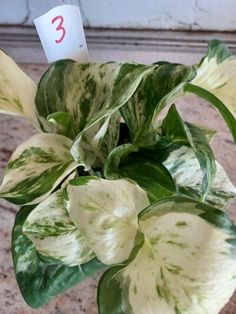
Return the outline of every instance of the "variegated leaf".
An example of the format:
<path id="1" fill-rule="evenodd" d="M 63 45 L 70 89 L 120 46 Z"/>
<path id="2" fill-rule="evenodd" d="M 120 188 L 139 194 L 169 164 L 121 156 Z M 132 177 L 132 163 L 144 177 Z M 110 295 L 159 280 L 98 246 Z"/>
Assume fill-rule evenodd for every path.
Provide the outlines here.
<path id="1" fill-rule="evenodd" d="M 64 292 L 71 287 L 96 273 L 105 269 L 105 265 L 98 261 L 96 258 L 84 264 L 77 266 L 68 266 L 63 263 L 51 258 L 46 258 L 37 252 L 33 244 L 22 232 L 22 227 L 29 214 L 31 213 L 34 207 L 32 206 L 21 207 L 17 214 L 12 234 L 12 252 L 14 268 L 17 282 L 26 303 L 33 308 L 37 308 L 47 303 L 58 294 Z"/>
<path id="2" fill-rule="evenodd" d="M 183 121 L 176 108 L 173 104 L 169 110 L 167 115 L 163 121 L 161 128 L 163 136 L 169 141 L 176 144 L 180 144 L 191 147 L 200 165 L 203 174 L 202 185 L 202 199 L 204 200 L 210 188 L 215 175 L 216 169 L 215 160 L 214 155 L 210 146 L 208 142 L 207 138 L 202 130 L 194 125 Z"/>
<path id="3" fill-rule="evenodd" d="M 232 57 L 228 49 L 222 41 L 218 40 L 209 41 L 208 52 L 199 65 L 195 67 L 195 74 L 193 69 L 190 76 L 184 78 L 180 83 L 161 99 L 156 108 L 153 118 L 153 124 L 155 129 L 157 125 L 159 113 L 166 105 L 171 104 L 188 93 L 193 93 L 206 100 L 216 108 L 222 116 L 227 124 L 236 142 L 236 108 L 234 100 L 236 96 L 234 86 L 236 67 L 236 61 L 235 57 Z"/>
<path id="4" fill-rule="evenodd" d="M 87 131 L 83 133 L 81 137 L 78 138 L 76 146 L 77 148 L 76 155 L 79 161 L 85 165 L 85 169 L 89 170 L 91 165 L 96 164 L 100 166 L 103 165 L 110 152 L 115 148 L 118 142 L 119 134 L 120 115 L 119 112 L 115 112 L 112 116 L 107 117 L 104 121 L 100 121 L 100 122 L 87 129 Z M 71 152 L 73 155 L 73 146 Z"/>
<path id="5" fill-rule="evenodd" d="M 83 130 L 91 120 L 95 118 L 103 112 L 110 106 L 113 87 L 121 65 L 113 62 L 101 64 L 97 63 L 82 64 L 76 63 L 70 60 L 62 60 L 53 64 L 45 74 L 40 81 L 36 99 L 36 103 L 40 116 L 40 120 L 46 130 L 51 132 L 54 131 L 70 137 L 74 139 L 77 134 Z M 116 114 L 100 120 L 88 130 L 80 138 L 75 149 L 71 150 L 76 159 L 90 167 L 98 158 L 100 163 L 103 162 L 110 152 L 116 145 L 118 141 L 120 116 L 118 112 Z M 53 129 L 46 119 L 53 123 Z M 55 112 L 60 111 L 60 116 Z"/>
<path id="6" fill-rule="evenodd" d="M 38 128 L 38 121 L 37 119 L 35 103 L 36 87 L 34 83 L 16 64 L 7 54 L 0 50 L 0 113 L 4 113 L 17 115 L 25 117 L 31 121 Z"/>
<path id="7" fill-rule="evenodd" d="M 175 64 L 167 63 L 162 62 L 162 63 L 157 64 L 157 67 L 153 69 L 153 71 L 146 75 L 142 81 L 139 87 L 134 94 L 129 100 L 125 106 L 121 107 L 121 112 L 122 116 L 127 124 L 129 128 L 131 138 L 135 141 L 137 141 L 139 137 L 145 133 L 150 131 L 152 125 L 151 124 L 152 117 L 158 103 L 162 98 L 182 82 L 186 77 L 190 75 L 191 68 L 180 64 Z"/>
<path id="8" fill-rule="evenodd" d="M 101 262 L 108 265 L 123 262 L 128 259 L 133 249 L 139 240 L 139 236 L 137 220 L 137 215 L 141 210 L 149 205 L 149 201 L 146 193 L 137 185 L 124 179 L 118 180 L 108 180 L 85 177 L 76 179 L 71 181 L 67 188 L 68 197 L 69 201 L 68 206 L 68 210 L 71 221 L 75 224 L 86 237 L 89 244 Z"/>
<path id="9" fill-rule="evenodd" d="M 99 129 L 103 129 L 107 128 L 110 132 L 114 132 L 113 128 L 107 126 L 108 121 L 112 120 L 115 115 L 120 108 L 127 102 L 134 93 L 138 87 L 143 78 L 154 69 L 158 65 L 148 65 L 148 66 L 137 64 L 127 63 L 129 64 L 118 65 L 120 66 L 118 75 L 115 77 L 108 74 L 107 78 L 110 85 L 110 91 L 106 93 L 106 98 L 104 101 L 103 106 L 99 108 L 99 111 L 96 111 L 96 115 L 90 116 L 87 120 L 86 124 L 84 124 L 84 128 L 75 140 L 71 149 L 71 152 L 75 159 L 81 162 L 86 164 L 84 158 L 86 151 L 83 153 L 81 148 L 82 146 L 83 137 L 88 133 L 93 133 L 93 129 L 97 130 L 98 126 L 96 125 L 100 125 Z M 112 134 L 111 134 L 110 138 L 118 138 Z M 94 136 L 93 143 L 96 138 Z"/>
<path id="10" fill-rule="evenodd" d="M 36 207 L 28 216 L 23 226 L 23 232 L 33 243 L 37 251 L 43 255 L 59 260 L 70 266 L 80 265 L 93 259 L 95 256 L 88 244 L 86 239 L 72 222 L 69 217 L 68 213 L 64 206 L 63 190 L 59 190 L 50 196 Z"/>
<path id="11" fill-rule="evenodd" d="M 107 179 L 128 178 L 134 180 L 142 188 L 146 191 L 151 201 L 156 200 L 172 195 L 176 193 L 176 188 L 175 183 L 173 179 L 167 169 L 161 164 L 144 157 L 139 156 L 138 148 L 131 144 L 124 144 L 114 149 L 109 156 L 105 164 L 105 175 Z M 158 154 L 158 151 L 152 151 L 152 154 Z"/>
<path id="12" fill-rule="evenodd" d="M 0 189 L 0 197 L 4 198 L 16 204 L 37 204 L 47 197 L 60 183 L 63 179 L 73 171 L 78 165 L 78 163 L 74 161 L 70 153 L 71 140 L 61 135 L 41 133 L 33 136 L 19 146 L 10 158 Z"/>
<path id="13" fill-rule="evenodd" d="M 112 268 L 104 274 L 99 285 L 98 299 L 101 314 L 119 313 L 126 314 L 150 314 L 154 313 L 167 314 L 187 314 L 191 313 L 206 314 L 217 314 L 229 299 L 234 291 L 236 284 L 236 273 L 235 252 L 236 228 L 230 220 L 227 215 L 213 207 L 187 199 L 175 197 L 161 201 L 152 205 L 141 213 L 139 217 L 139 225 L 145 236 L 145 242 L 132 262 L 125 267 Z M 113 289 L 107 301 L 107 293 Z"/>
<path id="14" fill-rule="evenodd" d="M 173 177 L 180 191 L 181 192 L 190 196 L 193 197 L 199 198 L 201 194 L 201 184 L 203 176 L 200 166 L 196 157 L 191 148 L 185 147 L 183 146 L 172 150 L 172 148 L 163 161 L 164 165 L 169 171 Z M 214 178 L 210 189 L 206 198 L 206 202 L 218 207 L 223 208 L 226 206 L 230 199 L 236 198 L 236 188 L 231 182 L 224 170 L 222 166 L 216 160 L 216 173 Z"/>
<path id="15" fill-rule="evenodd" d="M 235 86 L 236 74 L 236 58 L 232 56 L 228 49 L 224 44 L 224 43 L 218 40 L 213 40 L 209 42 L 208 52 L 206 56 L 197 68 L 197 73 L 191 83 L 204 89 L 212 94 L 218 98 L 228 109 L 236 120 L 236 106 L 235 102 L 236 94 Z"/>

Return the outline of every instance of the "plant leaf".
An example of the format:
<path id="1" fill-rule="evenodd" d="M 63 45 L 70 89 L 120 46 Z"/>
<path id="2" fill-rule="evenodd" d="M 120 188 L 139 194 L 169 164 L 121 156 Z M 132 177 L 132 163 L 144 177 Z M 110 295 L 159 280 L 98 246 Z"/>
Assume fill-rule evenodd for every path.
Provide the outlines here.
<path id="1" fill-rule="evenodd" d="M 86 263 L 94 258 L 94 254 L 88 245 L 86 239 L 75 225 L 71 221 L 66 209 L 64 207 L 63 190 L 59 190 L 50 196 L 36 207 L 28 216 L 23 226 L 23 232 L 33 243 L 37 251 L 41 254 L 58 260 L 69 266 L 74 266 Z"/>
<path id="2" fill-rule="evenodd" d="M 157 202 L 139 214 L 139 222 L 141 230 L 145 236 L 145 242 L 133 261 L 128 265 L 122 268 L 111 268 L 103 276 L 99 284 L 98 296 L 100 313 L 105 314 L 116 313 L 133 314 L 160 313 L 164 314 L 189 313 L 206 313 L 217 314 L 228 300 L 234 291 L 236 282 L 235 243 L 236 235 L 236 228 L 227 215 L 213 207 L 185 198 L 174 197 Z M 113 288 L 113 292 L 107 300 L 104 296 Z"/>
<path id="3" fill-rule="evenodd" d="M 4 113 L 22 116 L 28 119 L 38 128 L 39 124 L 38 123 L 36 112 L 35 103 L 36 87 L 34 83 L 16 64 L 10 57 L 1 50 L 0 51 L 0 113 Z"/>
<path id="4" fill-rule="evenodd" d="M 140 135 L 150 131 L 152 125 L 151 122 L 154 111 L 158 103 L 161 99 L 178 85 L 188 76 L 192 69 L 183 65 L 179 64 L 164 63 L 160 63 L 149 73 L 144 77 L 139 87 L 133 95 L 129 100 L 125 106 L 121 107 L 121 114 L 128 126 L 130 131 L 131 140 L 137 141 Z"/>
<path id="5" fill-rule="evenodd" d="M 120 146 L 119 146 L 112 151 L 107 160 L 105 166 L 105 175 L 107 179 L 129 178 L 137 182 L 147 193 L 151 202 L 158 199 L 172 195 L 176 193 L 175 183 L 167 169 L 163 165 L 152 160 L 147 159 L 139 155 L 139 148 L 134 145 L 130 144 L 125 144 Z M 159 153 L 153 150 L 152 153 L 154 154 Z M 146 151 L 143 149 L 142 153 Z"/>
<path id="6" fill-rule="evenodd" d="M 69 60 L 60 60 L 53 64 L 45 74 L 40 81 L 36 99 L 37 106 L 40 116 L 40 120 L 47 131 L 54 131 L 74 139 L 78 133 L 84 130 L 88 123 L 106 109 L 110 104 L 112 94 L 113 86 L 118 74 L 121 64 L 112 62 L 102 64 L 98 63 L 80 64 Z M 107 119 L 102 119 L 95 125 L 85 132 L 77 144 L 76 150 L 72 150 L 74 157 L 82 163 L 87 164 L 88 169 L 98 158 L 103 162 L 107 155 L 116 145 L 118 141 L 119 131 L 119 123 L 120 116 L 118 112 Z M 63 119 L 59 116 L 57 120 L 56 126 L 53 130 L 46 120 L 49 115 L 51 123 L 52 116 L 55 120 L 55 116 L 58 111 L 64 112 Z M 73 118 L 71 122 L 67 120 L 68 115 Z"/>
<path id="7" fill-rule="evenodd" d="M 119 73 L 113 82 L 108 74 L 107 78 L 111 84 L 112 83 L 110 87 L 111 89 L 109 93 L 106 93 L 106 99 L 105 104 L 101 109 L 95 113 L 98 113 L 86 121 L 87 122 L 84 128 L 75 140 L 71 149 L 71 152 L 75 159 L 81 162 L 87 164 L 83 157 L 87 154 L 82 152 L 81 151 L 83 136 L 85 134 L 88 132 L 92 133 L 91 129 L 96 128 L 96 124 L 102 124 L 101 129 L 114 115 L 130 98 L 136 90 L 144 77 L 156 67 L 156 65 L 147 66 L 145 65 L 133 64 L 123 64 L 119 71 Z M 113 138 L 114 134 L 110 137 Z M 109 126 L 107 129 L 110 130 Z M 87 165 L 88 167 L 91 165 Z"/>
<path id="8" fill-rule="evenodd" d="M 16 216 L 15 223 L 12 235 L 12 248 L 13 262 L 17 281 L 22 294 L 27 304 L 32 307 L 36 308 L 41 306 L 60 293 L 64 292 L 71 287 L 97 272 L 105 269 L 105 266 L 95 259 L 85 264 L 79 266 L 69 267 L 57 261 L 49 260 L 48 261 L 41 259 L 37 253 L 33 244 L 22 232 L 22 227 L 27 217 L 34 207 L 32 206 L 27 206 L 20 209 Z"/>
<path id="9" fill-rule="evenodd" d="M 51 65 L 39 82 L 38 90 L 36 98 L 36 103 L 40 117 L 47 119 L 48 115 L 58 112 L 69 112 L 75 120 L 77 120 L 79 130 L 82 131 L 89 120 L 93 118 L 102 110 L 108 106 L 112 92 L 112 88 L 116 79 L 120 68 L 120 64 L 115 62 L 103 63 L 96 63 L 82 64 L 69 60 L 60 60 Z"/>
<path id="10" fill-rule="evenodd" d="M 67 190 L 69 202 L 68 209 L 69 215 L 71 220 L 86 237 L 90 246 L 93 250 L 98 258 L 101 262 L 108 265 L 123 262 L 129 258 L 132 251 L 139 241 L 139 237 L 137 221 L 137 216 L 140 211 L 149 205 L 149 201 L 145 192 L 137 185 L 126 180 L 109 180 L 89 178 L 84 177 L 70 181 Z"/>
<path id="11" fill-rule="evenodd" d="M 207 90 L 202 88 L 202 87 L 192 84 L 189 83 L 184 85 L 184 92 L 188 92 L 193 93 L 202 98 L 206 100 L 214 106 L 220 113 L 224 119 L 230 130 L 232 134 L 235 141 L 236 143 L 236 126 L 235 111 L 236 109 L 229 102 L 230 106 L 228 107 L 227 108 L 227 103 L 228 102 L 224 103 L 212 93 Z M 230 90 L 228 92 L 229 98 L 233 97 Z M 231 105 L 231 111 L 229 108 Z"/>
<path id="12" fill-rule="evenodd" d="M 153 117 L 153 125 L 155 129 L 158 122 L 158 117 L 160 112 L 166 105 L 171 104 L 188 93 L 193 93 L 206 100 L 212 104 L 217 109 L 224 119 L 228 126 L 236 142 L 236 108 L 235 104 L 236 92 L 234 86 L 234 82 L 236 78 L 236 58 L 232 56 L 228 49 L 222 41 L 218 40 L 213 40 L 209 42 L 207 55 L 203 58 L 198 66 L 195 66 L 195 75 L 193 68 L 189 77 L 185 77 L 182 82 L 162 98 L 158 104 Z"/>
<path id="13" fill-rule="evenodd" d="M 166 167 L 173 177 L 180 192 L 194 198 L 199 199 L 201 194 L 202 187 L 203 174 L 200 167 L 199 163 L 194 153 L 191 148 L 184 146 L 173 146 L 162 153 L 162 161 L 164 166 Z M 226 206 L 230 199 L 236 198 L 236 188 L 231 182 L 224 170 L 222 166 L 216 160 L 216 173 L 214 178 L 212 184 L 205 201 L 212 205 L 223 209 Z"/>
<path id="14" fill-rule="evenodd" d="M 120 165 L 126 162 L 126 161 L 128 157 L 132 152 L 136 152 L 140 149 L 134 145 L 130 143 L 128 143 L 119 146 L 112 150 L 112 151 L 108 157 L 105 164 L 104 171 L 105 177 L 108 179 L 119 179 L 123 177 L 124 175 L 120 170 Z"/>
<path id="15" fill-rule="evenodd" d="M 70 113 L 66 112 L 61 112 L 59 111 L 48 115 L 47 119 L 50 124 L 51 122 L 51 129 L 52 133 L 54 133 L 62 135 L 68 137 L 73 140 L 74 139 L 76 135 L 78 130 L 78 126 Z"/>
<path id="16" fill-rule="evenodd" d="M 59 185 L 61 181 L 75 169 L 78 165 L 78 163 L 74 161 L 70 153 L 71 140 L 61 135 L 40 133 L 33 136 L 19 146 L 10 158 L 0 189 L 0 197 L 4 198 L 16 204 L 34 204 L 38 203 L 44 199 Z"/>
<path id="17" fill-rule="evenodd" d="M 213 153 L 206 137 L 203 131 L 199 128 L 193 125 L 194 124 L 185 123 L 180 116 L 177 111 L 175 105 L 172 105 L 168 112 L 167 116 L 163 121 L 161 129 L 162 129 L 162 134 L 166 139 L 175 144 L 191 146 L 197 158 L 201 168 L 203 175 L 202 185 L 202 189 L 203 199 L 205 199 L 210 188 L 216 171 L 215 159 Z"/>

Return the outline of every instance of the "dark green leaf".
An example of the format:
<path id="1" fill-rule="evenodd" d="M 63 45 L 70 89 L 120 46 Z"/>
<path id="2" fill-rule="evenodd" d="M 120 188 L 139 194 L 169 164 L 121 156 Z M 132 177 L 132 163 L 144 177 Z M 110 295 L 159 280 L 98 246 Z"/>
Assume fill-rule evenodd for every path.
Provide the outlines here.
<path id="1" fill-rule="evenodd" d="M 59 111 L 48 115 L 47 119 L 52 125 L 52 132 L 55 133 L 66 136 L 73 140 L 76 136 L 77 135 L 79 130 L 79 126 L 78 126 L 70 113 L 66 112 L 61 112 Z"/>
<path id="2" fill-rule="evenodd" d="M 174 194 L 176 193 L 176 188 L 175 183 L 172 177 L 167 169 L 163 165 L 146 160 L 138 157 L 134 155 L 133 157 L 129 157 L 125 164 L 120 166 L 120 170 L 124 177 L 130 178 L 138 183 L 148 194 L 151 201 L 157 200 Z"/>
<path id="3" fill-rule="evenodd" d="M 99 310 L 99 314 L 125 314 L 127 313 L 123 307 L 122 300 L 122 290 L 120 286 L 120 284 L 118 280 L 114 279 L 114 275 L 115 275 L 124 267 L 118 266 L 111 268 L 104 273 L 99 282 L 97 294 L 97 298 Z"/>
<path id="4" fill-rule="evenodd" d="M 170 174 L 166 168 L 161 164 L 154 160 L 149 160 L 143 157 L 147 151 L 148 150 L 143 150 L 139 153 L 139 149 L 135 146 L 131 144 L 125 144 L 120 146 L 113 150 L 109 156 L 105 165 L 105 174 L 106 178 L 110 179 L 125 178 L 129 178 L 135 181 L 148 193 L 150 200 L 156 200 L 168 196 L 173 195 L 176 191 L 175 184 Z M 150 154 L 158 154 L 158 152 L 154 150 L 149 150 Z"/>
<path id="5" fill-rule="evenodd" d="M 176 109 L 174 105 L 172 105 L 166 117 L 163 121 L 162 126 L 162 135 L 170 141 L 175 144 L 181 145 L 191 146 L 198 160 L 201 167 L 203 173 L 202 190 L 204 200 L 211 186 L 216 170 L 216 168 L 214 156 L 207 139 L 204 133 L 201 129 L 197 127 L 192 124 L 186 123 L 182 120 Z"/>

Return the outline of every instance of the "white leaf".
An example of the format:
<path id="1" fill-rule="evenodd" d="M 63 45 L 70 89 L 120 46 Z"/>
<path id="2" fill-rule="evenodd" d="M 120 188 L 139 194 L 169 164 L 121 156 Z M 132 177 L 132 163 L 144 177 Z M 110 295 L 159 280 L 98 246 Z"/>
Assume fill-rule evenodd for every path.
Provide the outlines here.
<path id="1" fill-rule="evenodd" d="M 67 189 L 69 201 L 69 208 L 68 206 L 69 215 L 74 224 L 84 233 L 91 247 L 100 261 L 105 264 L 110 264 L 119 263 L 129 258 L 130 253 L 135 245 L 135 239 L 138 234 L 137 216 L 140 211 L 149 205 L 149 201 L 146 193 L 139 186 L 124 179 L 118 180 L 91 179 L 83 185 L 78 185 L 81 179 L 76 179 L 79 181 L 71 181 Z"/>
<path id="2" fill-rule="evenodd" d="M 6 113 L 10 114 L 19 115 L 27 118 L 38 128 L 38 120 L 37 120 L 35 103 L 36 87 L 34 83 L 17 65 L 7 54 L 0 50 L 0 113 Z"/>

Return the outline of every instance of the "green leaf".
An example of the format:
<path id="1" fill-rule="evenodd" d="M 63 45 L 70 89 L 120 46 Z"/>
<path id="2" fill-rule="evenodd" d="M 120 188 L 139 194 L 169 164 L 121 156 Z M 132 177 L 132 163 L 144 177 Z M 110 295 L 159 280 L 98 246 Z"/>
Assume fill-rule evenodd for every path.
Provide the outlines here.
<path id="1" fill-rule="evenodd" d="M 16 204 L 37 204 L 48 196 L 61 182 L 65 178 L 78 166 L 78 163 L 74 161 L 70 153 L 71 140 L 61 135 L 40 133 L 33 136 L 19 146 L 10 158 L 0 189 L 0 197 L 4 198 Z"/>
<path id="2" fill-rule="evenodd" d="M 161 153 L 162 157 L 160 161 L 168 170 L 171 174 L 175 181 L 178 188 L 179 192 L 187 195 L 194 198 L 199 199 L 201 195 L 203 175 L 198 161 L 192 149 L 191 148 L 182 146 L 173 146 L 166 150 Z M 232 184 L 224 170 L 222 166 L 216 161 L 216 173 L 214 178 L 212 184 L 205 201 L 212 205 L 222 208 L 226 207 L 227 203 L 236 196 L 236 187 Z"/>
<path id="3" fill-rule="evenodd" d="M 162 129 L 162 134 L 166 139 L 175 144 L 191 146 L 197 158 L 203 173 L 202 188 L 203 199 L 205 199 L 210 188 L 216 171 L 215 159 L 213 153 L 206 137 L 204 133 L 201 129 L 197 127 L 192 124 L 186 123 L 182 120 L 176 109 L 175 105 L 172 105 L 166 117 L 163 121 L 161 129 Z"/>
<path id="4" fill-rule="evenodd" d="M 170 108 L 167 114 L 162 123 L 161 128 L 161 135 L 166 138 L 169 142 L 180 145 L 184 145 L 191 146 L 192 139 L 191 136 L 190 130 L 182 119 L 177 110 L 174 104 L 170 107 Z"/>
<path id="5" fill-rule="evenodd" d="M 120 170 L 124 177 L 130 178 L 135 181 L 147 192 L 149 197 L 151 201 L 158 200 L 165 197 L 172 195 L 176 193 L 176 188 L 175 183 L 172 178 L 169 172 L 163 165 L 134 156 L 134 157 L 129 158 L 125 165 L 120 167 Z"/>
<path id="6" fill-rule="evenodd" d="M 129 258 L 134 247 L 136 247 L 140 240 L 140 236 L 138 231 L 137 216 L 140 211 L 149 205 L 149 201 L 146 193 L 137 185 L 124 179 L 118 180 L 109 180 L 89 178 L 84 177 L 75 179 L 70 182 L 67 188 L 68 200 L 69 200 L 67 209 L 71 220 L 86 237 L 90 246 L 93 250 L 98 258 L 101 262 L 108 265 L 123 262 Z"/>
<path id="7" fill-rule="evenodd" d="M 123 295 L 122 290 L 127 290 L 125 288 L 121 290 L 120 283 L 118 280 L 114 280 L 114 276 L 116 276 L 119 271 L 124 267 L 120 266 L 117 266 L 109 269 L 103 274 L 99 282 L 97 293 L 97 299 L 99 311 L 99 314 L 118 314 L 116 313 L 123 314 L 127 314 L 126 310 L 127 306 L 123 306 L 124 298 L 123 300 Z M 108 293 L 109 291 L 109 298 L 107 297 Z"/>
<path id="8" fill-rule="evenodd" d="M 60 111 L 48 115 L 47 119 L 51 124 L 51 128 L 52 133 L 54 133 L 62 135 L 68 137 L 73 140 L 76 136 L 78 131 L 78 126 L 76 122 L 73 118 L 71 114 L 67 112 L 58 112 Z"/>
<path id="9" fill-rule="evenodd" d="M 20 209 L 16 216 L 15 223 L 12 235 L 12 248 L 13 262 L 17 281 L 22 294 L 27 304 L 32 307 L 37 308 L 48 302 L 58 294 L 64 292 L 71 287 L 97 272 L 102 271 L 105 267 L 96 258 L 85 264 L 78 266 L 70 267 L 56 261 L 51 260 L 41 259 L 37 253 L 33 244 L 22 232 L 22 227 L 27 217 L 34 207 L 32 206 L 28 206 Z"/>
<path id="10" fill-rule="evenodd" d="M 232 54 L 223 41 L 217 39 L 213 39 L 208 42 L 208 50 L 207 54 L 202 60 L 200 64 L 204 62 L 205 59 L 211 60 L 212 58 L 217 60 L 215 62 L 220 63 L 232 56 Z"/>
<path id="11" fill-rule="evenodd" d="M 103 276 L 99 284 L 98 297 L 100 314 L 121 313 L 129 314 L 160 313 L 167 314 L 186 313 L 206 313 L 217 314 L 225 304 L 233 293 L 235 288 L 236 280 L 235 246 L 236 228 L 226 214 L 215 208 L 186 198 L 174 197 L 160 201 L 141 212 L 139 216 L 139 226 L 145 237 L 145 242 L 132 262 L 124 267 L 110 269 Z M 104 298 L 112 288 L 113 291 L 109 298 Z"/>
<path id="12" fill-rule="evenodd" d="M 108 157 L 105 164 L 104 171 L 105 177 L 108 179 L 118 179 L 123 177 L 124 175 L 120 170 L 120 165 L 126 162 L 127 158 L 132 152 L 136 152 L 140 149 L 134 145 L 130 143 L 129 143 L 118 146 L 114 149 L 113 150 Z"/>
<path id="13" fill-rule="evenodd" d="M 118 147 L 112 151 L 107 160 L 105 166 L 105 175 L 107 179 L 129 178 L 137 182 L 147 193 L 149 197 L 150 201 L 157 200 L 161 198 L 169 196 L 175 194 L 176 190 L 175 183 L 167 169 L 160 163 L 158 163 L 153 160 L 147 159 L 141 155 L 148 151 L 148 150 L 142 150 L 142 154 L 139 152 L 139 148 L 131 144 L 125 144 Z M 153 154 L 158 154 L 158 151 L 153 150 L 149 150 Z"/>
<path id="14" fill-rule="evenodd" d="M 138 141 L 139 136 L 145 133 L 150 131 L 152 125 L 151 124 L 152 117 L 158 103 L 162 98 L 172 90 L 188 76 L 191 71 L 191 68 L 180 64 L 160 63 L 149 73 L 144 77 L 140 85 L 136 91 L 133 95 L 129 100 L 125 106 L 121 107 L 122 116 L 129 127 L 131 139 L 135 139 L 135 141 Z"/>
<path id="15" fill-rule="evenodd" d="M 0 51 L 0 113 L 4 113 L 22 116 L 30 120 L 32 124 L 38 128 L 39 126 L 36 113 L 35 103 L 36 87 L 34 83 L 16 64 L 10 57 L 1 50 Z"/>
<path id="16" fill-rule="evenodd" d="M 60 190 L 50 196 L 36 207 L 28 216 L 23 226 L 23 232 L 33 243 L 37 251 L 41 254 L 58 260 L 69 266 L 74 266 L 86 263 L 94 258 L 94 254 L 88 245 L 86 239 L 75 225 L 71 221 L 67 211 L 64 207 L 63 190 Z"/>

